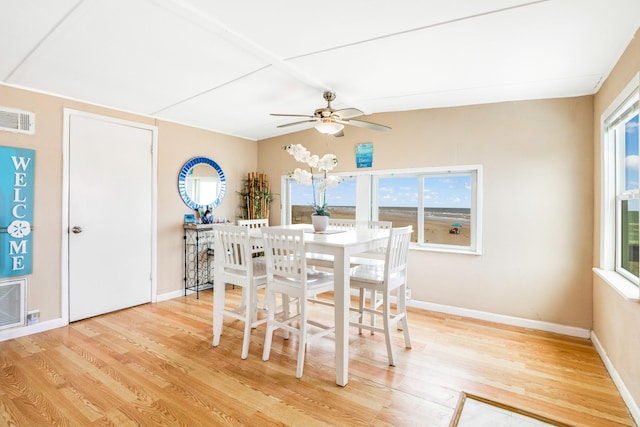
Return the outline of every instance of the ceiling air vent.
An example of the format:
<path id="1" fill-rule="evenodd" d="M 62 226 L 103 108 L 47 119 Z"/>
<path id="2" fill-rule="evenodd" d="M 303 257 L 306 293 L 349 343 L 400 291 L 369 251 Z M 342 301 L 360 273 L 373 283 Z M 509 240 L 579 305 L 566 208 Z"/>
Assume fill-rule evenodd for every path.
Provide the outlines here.
<path id="1" fill-rule="evenodd" d="M 26 134 L 35 134 L 35 114 L 31 112 L 23 111 L 0 106 L 0 130 Z"/>

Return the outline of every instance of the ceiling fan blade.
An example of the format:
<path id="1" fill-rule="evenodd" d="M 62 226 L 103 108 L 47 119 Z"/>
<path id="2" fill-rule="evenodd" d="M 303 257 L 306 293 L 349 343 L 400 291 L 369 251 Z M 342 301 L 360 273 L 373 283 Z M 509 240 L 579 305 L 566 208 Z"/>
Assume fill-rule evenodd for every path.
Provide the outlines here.
<path id="1" fill-rule="evenodd" d="M 353 117 L 358 117 L 364 115 L 364 112 L 356 108 L 345 108 L 334 111 L 331 107 L 331 103 L 335 98 L 335 93 L 329 92 L 324 92 L 323 97 L 327 102 L 327 107 L 316 109 L 313 115 L 293 114 L 285 114 L 271 113 L 271 116 L 290 117 L 302 117 L 310 119 L 286 124 L 278 125 L 277 128 L 283 128 L 308 123 L 330 122 L 337 123 L 344 125 L 351 125 L 379 131 L 388 131 L 392 129 L 387 126 L 360 120 L 352 120 Z M 343 137 L 345 133 L 341 130 L 333 135 L 335 137 Z M 326 130 L 317 129 L 322 133 L 327 133 Z"/>
<path id="2" fill-rule="evenodd" d="M 273 113 L 269 114 L 272 116 L 276 116 L 293 117 L 305 117 L 312 118 L 315 116 L 311 115 L 292 114 L 282 114 Z"/>
<path id="3" fill-rule="evenodd" d="M 383 125 L 365 121 L 359 120 L 342 120 L 337 122 L 345 124 L 374 130 L 383 131 L 390 131 L 391 129 L 390 127 Z"/>
<path id="4" fill-rule="evenodd" d="M 347 119 L 363 115 L 365 113 L 360 110 L 355 108 L 345 108 L 343 109 L 337 110 L 333 112 L 333 114 L 337 114 L 342 119 Z"/>
<path id="5" fill-rule="evenodd" d="M 282 128 L 297 125 L 305 123 L 315 122 L 318 120 L 313 119 L 311 120 L 307 120 L 289 123 L 287 124 L 278 125 L 277 128 Z"/>

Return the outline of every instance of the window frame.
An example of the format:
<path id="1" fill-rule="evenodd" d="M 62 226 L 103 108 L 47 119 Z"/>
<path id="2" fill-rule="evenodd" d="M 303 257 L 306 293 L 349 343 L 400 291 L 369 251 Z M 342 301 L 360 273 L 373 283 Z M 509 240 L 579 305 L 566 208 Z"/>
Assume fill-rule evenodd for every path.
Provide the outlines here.
<path id="1" fill-rule="evenodd" d="M 418 242 L 411 242 L 412 249 L 463 254 L 482 255 L 482 165 L 461 165 L 459 166 L 416 168 L 386 170 L 373 170 L 336 173 L 332 175 L 356 178 L 356 220 L 373 221 L 378 220 L 378 206 L 377 193 L 378 177 L 416 177 L 418 181 L 418 192 L 422 196 L 424 177 L 449 175 L 456 176 L 467 174 L 471 174 L 472 184 L 471 228 L 472 232 L 470 246 L 462 246 L 428 243 L 424 243 L 424 226 L 418 228 Z M 285 175 L 281 177 L 281 223 L 286 224 L 291 224 L 291 188 L 292 178 Z M 419 209 L 423 202 L 423 197 L 419 197 L 418 216 L 417 221 L 418 225 L 424 224 L 424 209 Z"/>
<path id="2" fill-rule="evenodd" d="M 619 187 L 624 181 L 624 160 L 620 151 L 621 139 L 617 138 L 624 122 L 624 117 L 633 117 L 635 112 L 640 112 L 640 73 L 637 73 L 604 112 L 601 116 L 601 180 L 600 249 L 599 265 L 594 267 L 594 271 L 607 283 L 628 300 L 640 300 L 640 279 L 622 267 L 621 255 L 623 254 L 622 245 L 622 201 L 627 200 L 632 200 L 640 197 L 640 188 L 629 190 Z M 626 111 L 633 107 L 631 112 Z"/>

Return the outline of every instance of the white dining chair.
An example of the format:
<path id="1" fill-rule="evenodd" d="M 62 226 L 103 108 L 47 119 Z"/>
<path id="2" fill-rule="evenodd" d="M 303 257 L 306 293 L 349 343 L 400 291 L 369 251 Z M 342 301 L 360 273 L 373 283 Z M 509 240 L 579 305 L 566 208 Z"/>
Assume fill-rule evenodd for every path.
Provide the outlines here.
<path id="1" fill-rule="evenodd" d="M 385 241 L 378 246 L 368 251 L 356 254 L 352 258 L 352 263 L 370 263 L 370 259 L 371 260 L 383 261 L 386 251 L 387 241 Z M 368 221 L 366 224 L 368 229 L 383 230 L 390 230 L 392 227 L 392 221 Z"/>
<path id="2" fill-rule="evenodd" d="M 377 246 L 367 251 L 355 254 L 350 259 L 351 265 L 355 266 L 363 264 L 382 266 L 384 262 L 387 248 L 388 240 L 383 241 Z M 368 301 L 369 299 L 369 306 L 377 310 L 383 302 L 382 294 L 381 296 L 374 290 L 369 290 Z M 392 227 L 392 221 L 368 221 L 368 228 L 380 230 L 390 230 Z M 375 314 L 370 314 L 370 326 L 375 327 L 376 318 Z M 371 334 L 375 333 L 373 327 L 371 330 Z M 365 299 L 367 296 L 365 291 L 365 293 Z"/>
<path id="3" fill-rule="evenodd" d="M 299 306 L 297 313 L 292 313 L 286 308 L 277 316 L 274 310 L 269 310 L 268 316 L 263 355 L 263 361 L 269 360 L 273 337 L 275 330 L 282 329 L 285 333 L 285 338 L 291 333 L 298 336 L 298 350 L 296 378 L 302 378 L 306 348 L 311 340 L 335 332 L 335 326 L 322 324 L 309 318 L 308 298 L 334 289 L 333 274 L 307 269 L 304 230 L 300 230 L 269 228 L 263 228 L 262 232 L 265 251 L 267 279 L 267 300 L 270 307 L 275 306 L 276 295 L 281 294 L 290 298 L 298 298 Z"/>
<path id="4" fill-rule="evenodd" d="M 345 231 L 349 230 L 366 229 L 388 230 L 392 228 L 392 221 L 363 221 L 352 219 L 330 219 L 328 229 L 333 229 Z M 350 258 L 350 263 L 352 267 L 362 264 L 383 264 L 388 240 L 384 240 L 377 246 L 368 251 L 355 254 Z M 333 257 L 329 255 L 315 254 L 307 254 L 307 261 L 309 265 L 326 269 L 333 268 Z M 378 308 L 382 302 L 382 298 L 374 291 L 370 291 L 369 295 L 370 301 L 370 307 Z M 333 306 L 333 301 L 326 297 L 322 298 L 311 298 L 311 302 Z M 375 325 L 375 315 L 370 315 L 371 325 Z"/>
<path id="5" fill-rule="evenodd" d="M 361 228 L 368 228 L 368 221 L 364 221 L 352 219 L 339 219 L 329 218 L 328 225 L 328 229 L 339 230 L 351 230 Z"/>
<path id="6" fill-rule="evenodd" d="M 269 219 L 244 219 L 242 220 L 238 220 L 238 225 L 241 226 L 248 227 L 251 231 L 258 230 L 264 227 L 269 227 Z M 252 252 L 255 256 L 259 256 L 263 255 L 263 249 L 262 245 L 254 242 L 252 246 Z"/>
<path id="7" fill-rule="evenodd" d="M 307 253 L 307 264 L 312 267 L 333 268 L 333 256 L 329 255 L 313 253 Z M 344 231 L 351 230 L 356 228 L 356 219 L 339 219 L 329 218 L 326 232 L 337 231 Z"/>
<path id="8" fill-rule="evenodd" d="M 223 327 L 224 317 L 244 321 L 244 330 L 241 359 L 247 359 L 250 340 L 251 330 L 261 324 L 266 322 L 266 306 L 264 302 L 259 300 L 259 290 L 265 288 L 267 280 L 265 261 L 264 257 L 254 257 L 252 253 L 252 245 L 249 233 L 249 228 L 244 226 L 214 225 L 215 260 L 214 279 L 217 284 L 231 284 L 242 288 L 242 296 L 240 305 L 232 309 L 225 309 L 221 312 L 214 312 L 213 321 L 213 346 L 218 346 Z M 258 312 L 264 313 L 263 317 L 259 320 Z"/>
<path id="9" fill-rule="evenodd" d="M 237 221 L 239 226 L 244 226 L 248 227 L 252 229 L 266 227 L 270 226 L 269 225 L 269 220 L 267 219 L 242 219 Z"/>
<path id="10" fill-rule="evenodd" d="M 339 219 L 329 218 L 327 230 L 328 232 L 335 231 L 346 231 L 370 228 L 369 226 L 370 222 L 352 219 Z M 333 268 L 333 257 L 330 255 L 310 253 L 307 256 L 307 264 L 314 267 Z"/>
<path id="11" fill-rule="evenodd" d="M 358 327 L 360 335 L 363 329 L 384 332 L 387 349 L 389 366 L 395 366 L 391 335 L 391 328 L 395 325 L 403 330 L 405 344 L 405 348 L 411 348 L 406 308 L 407 269 L 408 251 L 412 226 L 391 229 L 383 263 L 361 264 L 351 269 L 350 276 L 350 287 L 359 289 L 359 296 L 357 313 L 350 325 Z M 381 294 L 382 302 L 378 307 L 372 300 L 372 305 L 366 306 L 365 290 Z M 364 323 L 364 313 L 369 313 L 373 316 L 382 316 L 383 322 L 383 327 L 377 327 L 374 322 Z M 391 310 L 390 298 L 392 291 L 396 291 L 396 304 L 395 311 Z"/>

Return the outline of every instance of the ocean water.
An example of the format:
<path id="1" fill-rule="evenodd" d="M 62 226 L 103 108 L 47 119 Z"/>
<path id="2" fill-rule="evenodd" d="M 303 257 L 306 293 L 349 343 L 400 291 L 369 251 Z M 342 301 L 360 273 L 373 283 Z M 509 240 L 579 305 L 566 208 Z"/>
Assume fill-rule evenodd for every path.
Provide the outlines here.
<path id="1" fill-rule="evenodd" d="M 424 208 L 425 221 L 433 220 L 436 221 L 450 221 L 453 223 L 469 224 L 471 217 L 471 210 L 468 208 L 430 208 Z M 417 208 L 413 207 L 380 207 L 378 214 L 380 220 L 386 220 L 382 218 L 393 218 L 395 217 L 405 219 L 417 217 Z M 351 206 L 330 206 L 329 210 L 334 217 L 339 218 L 355 218 L 355 208 Z M 312 212 L 311 206 L 295 205 L 292 208 L 293 218 L 310 216 Z"/>

